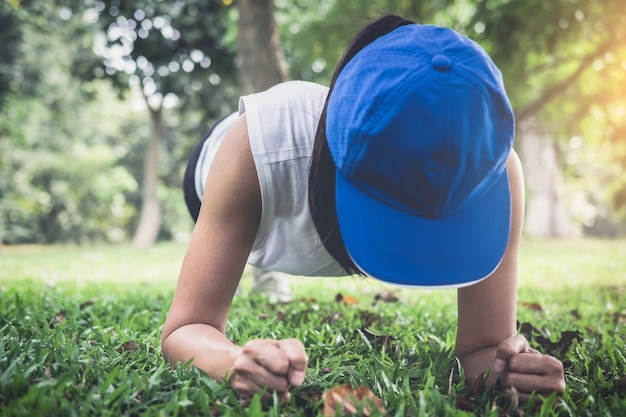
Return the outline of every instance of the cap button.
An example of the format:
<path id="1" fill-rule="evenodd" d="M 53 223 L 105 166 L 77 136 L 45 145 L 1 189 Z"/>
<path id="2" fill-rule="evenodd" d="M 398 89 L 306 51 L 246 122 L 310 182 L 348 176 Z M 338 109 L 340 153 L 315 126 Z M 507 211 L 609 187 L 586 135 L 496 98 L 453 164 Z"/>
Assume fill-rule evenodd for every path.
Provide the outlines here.
<path id="1" fill-rule="evenodd" d="M 449 70 L 451 68 L 452 64 L 451 60 L 446 56 L 442 55 L 434 55 L 431 61 L 432 66 L 438 71 L 444 72 Z"/>

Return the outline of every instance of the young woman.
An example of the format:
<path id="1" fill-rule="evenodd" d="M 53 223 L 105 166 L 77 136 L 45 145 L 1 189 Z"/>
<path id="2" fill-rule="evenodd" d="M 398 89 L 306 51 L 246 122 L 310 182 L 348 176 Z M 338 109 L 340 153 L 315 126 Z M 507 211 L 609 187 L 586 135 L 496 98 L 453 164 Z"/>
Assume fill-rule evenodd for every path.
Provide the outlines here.
<path id="1" fill-rule="evenodd" d="M 412 23 L 396 16 L 385 16 L 363 29 L 353 40 L 335 71 L 330 88 L 307 82 L 288 82 L 240 99 L 239 113 L 220 123 L 220 132 L 210 135 L 192 161 L 193 183 L 187 186 L 187 202 L 198 207 L 199 215 L 180 273 L 178 286 L 163 330 L 162 351 L 169 363 L 189 361 L 219 381 L 225 376 L 244 399 L 265 388 L 288 400 L 290 387 L 302 384 L 307 368 L 306 350 L 300 340 L 253 340 L 236 347 L 226 336 L 227 317 L 233 296 L 246 263 L 262 268 L 300 275 L 321 276 L 363 274 L 391 283 L 421 287 L 458 287 L 458 326 L 456 351 L 469 381 L 490 370 L 490 383 L 499 378 L 505 386 L 515 387 L 523 398 L 535 391 L 544 394 L 564 391 L 563 367 L 558 360 L 535 351 L 516 330 L 516 273 L 524 203 L 522 169 L 513 149 L 514 117 L 498 70 L 480 46 L 449 29 Z"/>

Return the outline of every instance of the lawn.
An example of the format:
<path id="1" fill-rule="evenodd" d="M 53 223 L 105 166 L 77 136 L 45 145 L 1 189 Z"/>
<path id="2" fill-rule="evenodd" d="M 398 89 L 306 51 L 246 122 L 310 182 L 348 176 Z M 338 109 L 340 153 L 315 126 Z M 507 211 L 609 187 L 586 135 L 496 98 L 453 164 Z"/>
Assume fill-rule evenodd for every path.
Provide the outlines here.
<path id="1" fill-rule="evenodd" d="M 564 362 L 568 387 L 562 398 L 535 399 L 516 408 L 506 392 L 492 392 L 465 385 L 453 353 L 456 324 L 455 292 L 399 289 L 361 278 L 317 279 L 293 278 L 294 302 L 274 305 L 260 297 L 247 295 L 251 279 L 246 275 L 243 280 L 244 293 L 235 300 L 230 318 L 229 337 L 240 342 L 259 337 L 299 337 L 304 343 L 310 358 L 306 383 L 292 391 L 291 403 L 283 404 L 275 400 L 262 405 L 258 398 L 243 406 L 228 385 L 213 381 L 195 369 L 171 368 L 161 360 L 159 344 L 160 331 L 173 291 L 185 247 L 171 242 L 143 251 L 126 246 L 58 247 L 0 247 L 0 416 L 126 416 L 207 415 L 299 416 L 322 415 L 322 393 L 343 384 L 366 387 L 382 400 L 388 416 L 626 416 L 626 240 L 526 241 L 520 257 L 519 328 L 537 348 L 555 355 Z"/>

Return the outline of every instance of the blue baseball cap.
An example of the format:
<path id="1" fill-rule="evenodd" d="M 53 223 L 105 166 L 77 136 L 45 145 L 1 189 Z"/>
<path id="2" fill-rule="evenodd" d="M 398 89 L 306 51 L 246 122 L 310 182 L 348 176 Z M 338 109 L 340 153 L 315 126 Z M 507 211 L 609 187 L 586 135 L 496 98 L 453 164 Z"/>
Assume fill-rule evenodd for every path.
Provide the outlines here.
<path id="1" fill-rule="evenodd" d="M 380 280 L 401 285 L 435 287 L 459 287 L 472 284 L 490 275 L 501 262 L 508 243 L 511 221 L 511 199 L 506 164 L 514 142 L 514 115 L 507 97 L 500 71 L 478 44 L 450 29 L 427 25 L 408 24 L 380 37 L 357 53 L 339 74 L 328 101 L 326 127 L 328 145 L 336 167 L 336 208 L 341 234 L 348 252 L 355 263 L 364 273 Z"/>

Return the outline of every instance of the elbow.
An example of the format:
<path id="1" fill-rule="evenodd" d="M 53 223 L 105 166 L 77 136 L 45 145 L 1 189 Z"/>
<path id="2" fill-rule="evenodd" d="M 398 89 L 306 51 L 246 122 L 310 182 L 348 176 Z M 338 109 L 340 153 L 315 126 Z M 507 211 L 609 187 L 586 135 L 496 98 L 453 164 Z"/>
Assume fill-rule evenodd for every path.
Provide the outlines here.
<path id="1" fill-rule="evenodd" d="M 166 321 L 163 327 L 160 340 L 161 354 L 165 361 L 169 363 L 173 363 L 173 349 L 172 345 L 173 343 L 172 339 L 174 335 L 175 330 L 166 319 Z"/>
<path id="2" fill-rule="evenodd" d="M 163 358 L 166 362 L 171 363 L 170 359 L 170 353 L 168 347 L 169 347 L 168 340 L 169 334 L 164 333 L 163 331 L 162 336 L 160 341 L 161 353 L 161 354 Z"/>

